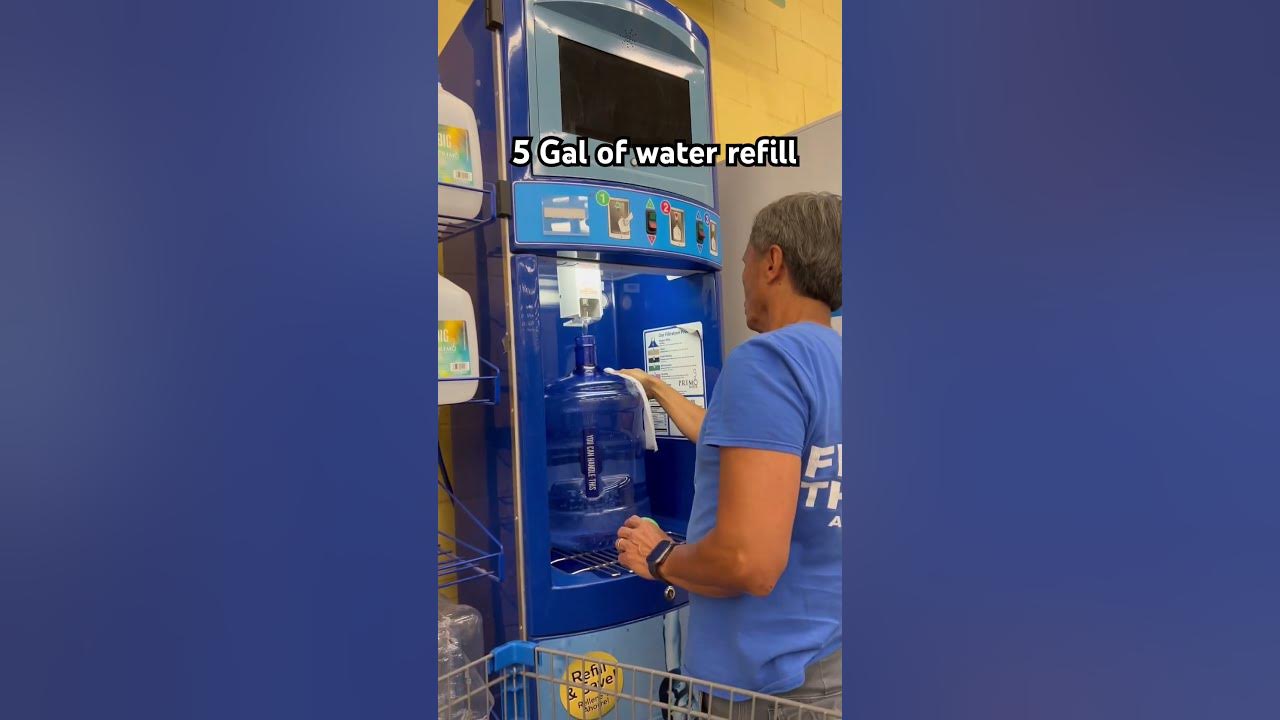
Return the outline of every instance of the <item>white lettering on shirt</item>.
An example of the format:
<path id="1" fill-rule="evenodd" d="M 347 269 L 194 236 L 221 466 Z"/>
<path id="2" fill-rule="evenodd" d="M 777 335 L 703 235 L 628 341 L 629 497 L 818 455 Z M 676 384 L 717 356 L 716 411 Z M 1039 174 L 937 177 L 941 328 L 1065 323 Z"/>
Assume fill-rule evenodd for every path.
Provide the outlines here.
<path id="1" fill-rule="evenodd" d="M 819 490 L 828 488 L 830 485 L 830 481 L 810 482 L 801 481 L 801 488 L 809 490 L 805 502 L 805 507 L 810 508 L 815 507 L 817 496 Z"/>
<path id="2" fill-rule="evenodd" d="M 838 511 L 842 499 L 843 449 L 842 442 L 828 446 L 810 446 L 804 475 L 807 479 L 801 481 L 800 486 L 805 493 L 803 497 L 803 507 L 807 509 L 817 508 L 821 491 L 827 490 L 825 510 Z M 815 480 L 820 470 L 834 467 L 836 479 Z M 841 528 L 841 518 L 837 514 L 826 526 Z"/>
<path id="3" fill-rule="evenodd" d="M 829 456 L 833 455 L 836 451 L 836 446 L 812 446 L 810 450 L 809 458 L 805 474 L 810 479 L 815 478 L 819 469 L 832 466 L 832 461 Z"/>

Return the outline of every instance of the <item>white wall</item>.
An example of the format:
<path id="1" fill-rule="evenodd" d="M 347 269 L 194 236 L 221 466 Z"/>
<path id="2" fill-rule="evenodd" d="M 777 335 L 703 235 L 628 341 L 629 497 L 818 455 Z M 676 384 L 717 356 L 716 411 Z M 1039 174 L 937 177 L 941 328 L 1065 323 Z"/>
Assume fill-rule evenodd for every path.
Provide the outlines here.
<path id="1" fill-rule="evenodd" d="M 838 113 L 796 132 L 801 166 L 797 168 L 719 167 L 718 171 L 723 267 L 723 286 L 724 347 L 726 354 L 756 333 L 747 329 L 743 308 L 744 298 L 741 282 L 742 260 L 753 219 L 757 212 L 770 202 L 793 192 L 820 191 L 842 194 L 841 162 L 842 158 L 842 115 Z"/>

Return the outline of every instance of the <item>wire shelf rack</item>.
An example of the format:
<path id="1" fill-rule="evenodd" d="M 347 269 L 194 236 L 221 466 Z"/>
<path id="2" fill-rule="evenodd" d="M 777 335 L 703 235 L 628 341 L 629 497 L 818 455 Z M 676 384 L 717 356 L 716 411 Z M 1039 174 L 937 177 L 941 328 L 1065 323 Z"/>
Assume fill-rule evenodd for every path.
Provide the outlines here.
<path id="1" fill-rule="evenodd" d="M 442 589 L 458 585 L 471 580 L 486 578 L 499 583 L 503 576 L 503 547 L 497 537 L 457 498 L 445 467 L 443 455 L 438 449 L 440 475 L 437 485 L 448 495 L 455 513 L 455 522 L 463 517 L 470 521 L 487 539 L 488 550 L 462 539 L 455 534 L 438 531 L 437 553 L 438 588 Z"/>
<path id="2" fill-rule="evenodd" d="M 488 578 L 496 581 L 501 579 L 501 550 L 486 552 L 450 534 L 438 532 L 438 588 L 442 589 L 458 585 L 470 580 Z M 453 549 L 445 549 L 446 543 Z"/>
<path id="3" fill-rule="evenodd" d="M 482 194 L 482 208 L 480 213 L 477 217 L 469 218 L 438 213 L 437 219 L 438 225 L 438 243 L 479 228 L 491 222 L 496 216 L 494 199 L 495 195 L 495 187 L 489 183 L 485 183 L 482 189 L 466 187 L 438 181 L 438 189 L 447 188 L 452 191 Z"/>
<path id="4" fill-rule="evenodd" d="M 571 575 L 581 575 L 589 573 L 604 578 L 615 578 L 634 573 L 618 561 L 617 550 L 611 547 L 595 551 L 579 552 L 570 552 L 553 547 L 551 555 L 551 567 Z M 677 542 L 685 542 L 685 536 L 678 533 L 667 533 Z"/>

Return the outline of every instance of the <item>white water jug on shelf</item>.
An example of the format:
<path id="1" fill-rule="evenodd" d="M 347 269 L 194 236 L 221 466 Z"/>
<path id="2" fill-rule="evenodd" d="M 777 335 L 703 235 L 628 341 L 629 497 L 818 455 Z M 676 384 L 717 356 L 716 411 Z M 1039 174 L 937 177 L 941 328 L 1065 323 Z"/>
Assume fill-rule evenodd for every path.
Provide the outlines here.
<path id="1" fill-rule="evenodd" d="M 475 397 L 478 387 L 478 380 L 465 381 L 460 378 L 479 378 L 480 365 L 477 344 L 477 332 L 474 309 L 471 297 L 466 291 L 441 275 L 438 280 L 438 405 L 454 404 L 469 401 Z"/>
<path id="2" fill-rule="evenodd" d="M 483 193 L 474 191 L 483 189 L 483 170 L 477 122 L 474 111 L 467 103 L 444 90 L 442 84 L 438 84 L 438 181 L 453 187 L 438 184 L 438 215 L 453 218 L 475 219 L 480 213 L 483 201 Z M 445 219 L 441 221 L 454 225 L 459 222 Z"/>

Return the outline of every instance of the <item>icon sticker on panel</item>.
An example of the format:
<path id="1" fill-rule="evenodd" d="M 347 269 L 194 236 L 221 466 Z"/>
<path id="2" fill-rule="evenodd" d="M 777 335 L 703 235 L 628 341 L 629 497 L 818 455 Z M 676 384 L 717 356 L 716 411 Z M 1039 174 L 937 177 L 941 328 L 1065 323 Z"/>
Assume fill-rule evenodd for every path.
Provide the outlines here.
<path id="1" fill-rule="evenodd" d="M 675 247 L 686 247 L 684 211 L 673 207 L 670 212 L 671 234 L 671 244 Z"/>
<path id="2" fill-rule="evenodd" d="M 628 199 L 610 198 L 609 203 L 608 225 L 609 236 L 614 239 L 623 240 L 629 240 L 631 236 L 631 223 L 633 219 Z"/>
<path id="3" fill-rule="evenodd" d="M 710 254 L 713 256 L 718 256 L 717 231 L 717 223 L 709 218 L 707 221 L 709 236 L 709 244 Z"/>
<path id="4" fill-rule="evenodd" d="M 589 200 L 587 196 L 559 196 L 542 199 L 543 231 L 545 235 L 563 235 L 584 236 L 589 235 L 588 216 Z"/>

